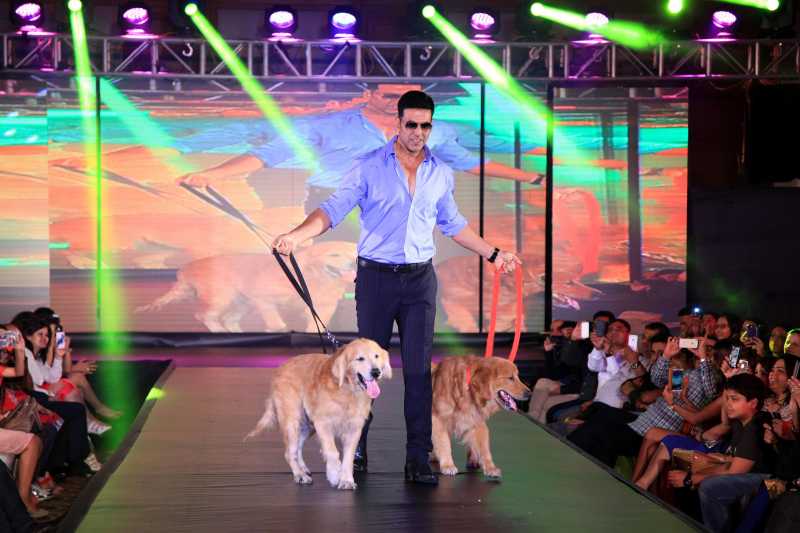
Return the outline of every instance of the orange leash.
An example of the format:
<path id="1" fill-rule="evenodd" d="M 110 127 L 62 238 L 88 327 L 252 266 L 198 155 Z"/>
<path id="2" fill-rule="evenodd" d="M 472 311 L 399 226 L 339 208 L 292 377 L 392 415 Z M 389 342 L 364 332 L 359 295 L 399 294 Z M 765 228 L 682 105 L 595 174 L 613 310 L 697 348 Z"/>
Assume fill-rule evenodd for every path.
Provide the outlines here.
<path id="1" fill-rule="evenodd" d="M 514 272 L 515 276 L 516 292 L 516 314 L 514 338 L 511 350 L 508 359 L 513 362 L 515 359 L 518 351 L 521 335 L 523 316 L 523 289 L 522 268 L 518 264 Z M 494 341 L 496 327 L 497 311 L 499 299 L 501 272 L 496 269 L 494 275 L 492 291 L 492 297 L 490 321 L 486 344 L 485 357 L 493 357 Z"/>

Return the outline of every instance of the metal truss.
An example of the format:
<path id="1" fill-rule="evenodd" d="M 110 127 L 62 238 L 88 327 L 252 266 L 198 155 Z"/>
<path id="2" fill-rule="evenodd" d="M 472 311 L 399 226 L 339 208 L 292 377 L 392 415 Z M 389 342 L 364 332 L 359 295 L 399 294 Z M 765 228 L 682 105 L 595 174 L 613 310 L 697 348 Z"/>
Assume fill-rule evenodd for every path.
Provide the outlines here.
<path id="1" fill-rule="evenodd" d="M 491 43 L 478 45 L 513 78 L 528 82 L 668 82 L 692 80 L 800 79 L 800 40 L 743 40 L 729 39 L 672 42 L 647 51 L 638 51 L 609 42 Z M 271 42 L 267 41 L 227 41 L 253 76 L 270 83 L 349 81 L 372 82 L 412 81 L 425 82 L 459 82 L 478 81 L 480 76 L 452 45 L 445 42 L 357 42 L 335 43 L 328 41 Z M 120 37 L 89 37 L 89 49 L 94 72 L 104 76 L 148 80 L 151 91 L 157 87 L 159 80 L 171 80 L 175 91 L 181 89 L 181 80 L 190 79 L 204 80 L 210 90 L 239 91 L 234 76 L 204 40 L 167 37 L 147 40 L 133 40 Z M 5 73 L 27 73 L 52 78 L 71 74 L 74 68 L 71 35 L 32 36 L 2 33 L 2 66 Z"/>

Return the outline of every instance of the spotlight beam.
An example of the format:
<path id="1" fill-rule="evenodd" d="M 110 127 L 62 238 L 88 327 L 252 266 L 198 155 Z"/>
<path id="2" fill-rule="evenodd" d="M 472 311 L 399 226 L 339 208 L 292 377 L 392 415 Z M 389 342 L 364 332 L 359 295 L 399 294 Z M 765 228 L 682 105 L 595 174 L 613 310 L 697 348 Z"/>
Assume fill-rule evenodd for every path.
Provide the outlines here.
<path id="1" fill-rule="evenodd" d="M 645 26 L 634 22 L 619 20 L 609 20 L 608 24 L 599 27 L 588 24 L 585 15 L 579 13 L 553 7 L 537 2 L 531 5 L 531 15 L 544 18 L 579 31 L 584 31 L 601 35 L 606 38 L 630 48 L 639 49 L 648 49 L 667 41 L 659 34 L 649 29 Z"/>
<path id="2" fill-rule="evenodd" d="M 291 123 L 271 96 L 263 87 L 250 73 L 242 61 L 194 3 L 188 3 L 185 8 L 185 12 L 214 50 L 230 70 L 264 115 L 273 125 L 305 167 L 310 170 L 317 170 L 319 166 L 316 156 L 307 146 L 305 141 L 297 135 Z"/>
<path id="3" fill-rule="evenodd" d="M 760 9 L 768 11 L 775 11 L 779 9 L 782 3 L 782 0 L 720 0 L 721 2 Z"/>

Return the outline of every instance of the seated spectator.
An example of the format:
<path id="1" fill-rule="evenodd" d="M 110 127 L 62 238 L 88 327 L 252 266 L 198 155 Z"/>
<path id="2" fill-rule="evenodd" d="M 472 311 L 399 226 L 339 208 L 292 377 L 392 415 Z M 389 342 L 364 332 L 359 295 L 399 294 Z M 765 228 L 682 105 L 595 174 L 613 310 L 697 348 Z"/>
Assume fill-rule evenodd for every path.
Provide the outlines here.
<path id="1" fill-rule="evenodd" d="M 783 326 L 778 325 L 771 328 L 768 344 L 768 348 L 771 354 L 775 357 L 779 357 L 783 355 L 784 351 L 784 346 L 787 336 L 787 329 Z"/>
<path id="2" fill-rule="evenodd" d="M 663 398 L 660 398 L 643 413 L 637 415 L 620 410 L 604 410 L 601 417 L 594 416 L 569 435 L 568 439 L 585 451 L 603 462 L 610 467 L 614 466 L 619 455 L 636 456 L 643 441 L 644 434 L 653 427 L 660 427 L 670 431 L 679 431 L 683 426 L 685 420 L 674 408 L 669 406 Z M 701 342 L 700 346 L 692 352 L 701 355 L 699 364 L 685 374 L 686 384 L 686 393 L 675 399 L 675 404 L 701 409 L 716 399 L 719 382 L 712 363 L 705 358 L 705 343 Z M 663 354 L 650 369 L 651 382 L 658 387 L 663 387 L 667 384 L 671 359 L 675 358 L 680 352 L 677 339 L 671 338 Z"/>
<path id="3" fill-rule="evenodd" d="M 719 316 L 715 313 L 706 311 L 703 315 L 701 321 L 701 336 L 710 337 L 715 336 L 715 332 L 716 322 Z"/>
<path id="4" fill-rule="evenodd" d="M 59 431 L 58 440 L 53 451 L 53 461 L 57 464 L 64 462 L 69 465 L 69 474 L 87 476 L 99 470 L 101 465 L 89 448 L 86 408 L 81 403 L 75 402 L 58 401 L 50 396 L 47 386 L 60 380 L 63 370 L 63 358 L 55 352 L 55 337 L 56 327 L 54 323 L 48 324 L 31 312 L 23 312 L 16 316 L 12 322 L 20 329 L 25 339 L 27 371 L 30 376 L 33 388 L 31 395 L 44 407 L 58 414 L 63 420 L 63 425 Z"/>
<path id="5" fill-rule="evenodd" d="M 718 341 L 729 340 L 738 344 L 741 330 L 741 320 L 736 316 L 729 313 L 719 315 L 715 325 L 715 336 Z"/>
<path id="6" fill-rule="evenodd" d="M 37 518 L 42 518 L 48 514 L 46 511 L 38 509 L 38 503 L 32 495 L 31 487 L 38 462 L 42 452 L 42 442 L 39 437 L 30 432 L 11 430 L 0 427 L 0 454 L 7 454 L 17 456 L 18 460 L 16 481 L 19 497 L 32 517 Z M 10 367 L 0 364 L 0 386 L 5 378 L 15 378 L 24 376 L 25 370 L 25 345 L 21 335 L 14 331 L 9 331 L 5 326 L 0 326 L 0 336 L 4 339 L 14 339 L 12 344 L 3 347 L 4 352 L 10 347 L 16 354 L 14 367 Z M 3 410 L 0 414 L 0 423 L 11 412 Z M 0 398 L 0 403 L 4 402 Z"/>
<path id="7" fill-rule="evenodd" d="M 86 376 L 95 372 L 96 364 L 90 361 L 85 360 L 73 363 L 69 337 L 65 335 L 65 346 L 56 352 L 63 358 L 63 376 L 58 382 L 51 384 L 48 388 L 55 400 L 82 403 L 87 407 L 87 426 L 90 434 L 101 435 L 112 428 L 111 426 L 98 420 L 88 411 L 90 405 L 99 416 L 112 419 L 119 418 L 122 413 L 112 409 L 99 400 Z M 55 312 L 48 308 L 40 308 L 33 312 L 47 323 L 55 323 L 57 329 L 63 332 L 60 322 L 60 318 Z"/>
<path id="8" fill-rule="evenodd" d="M 796 328 L 787 332 L 787 336 L 784 345 L 784 353 L 791 355 L 795 357 L 800 357 L 800 328 Z"/>
<path id="9" fill-rule="evenodd" d="M 531 417 L 540 422 L 545 422 L 548 410 L 556 405 L 581 405 L 579 399 L 584 396 L 584 388 L 591 389 L 591 394 L 588 399 L 593 398 L 596 387 L 596 376 L 589 372 L 587 366 L 587 358 L 591 348 L 591 342 L 587 339 L 580 339 L 580 329 L 577 325 L 572 331 L 572 335 L 560 350 L 561 365 L 564 370 L 564 375 L 558 379 L 541 378 L 535 384 L 528 412 Z M 593 322 L 600 321 L 609 322 L 614 319 L 614 315 L 607 311 L 598 311 L 593 318 Z"/>
<path id="10" fill-rule="evenodd" d="M 700 472 L 670 471 L 668 477 L 670 485 L 677 488 L 698 488 L 704 525 L 714 532 L 727 531 L 730 527 L 731 507 L 739 503 L 742 498 L 754 495 L 763 480 L 769 476 L 762 443 L 764 431 L 756 415 L 760 410 L 767 392 L 762 382 L 748 374 L 740 374 L 731 378 L 725 385 L 725 413 L 730 425 L 730 438 L 719 465 L 704 469 Z"/>
<path id="11" fill-rule="evenodd" d="M 701 329 L 702 325 L 701 320 L 701 315 L 696 314 L 688 307 L 684 307 L 678 311 L 679 323 L 679 338 L 695 338 L 701 336 Z"/>
<path id="12" fill-rule="evenodd" d="M 653 338 L 665 339 L 664 343 L 670 335 L 669 328 L 663 322 L 653 322 L 645 324 L 643 335 L 640 336 L 639 343 L 639 352 L 646 354 L 650 352 L 650 344 Z"/>
<path id="13" fill-rule="evenodd" d="M 626 398 L 620 391 L 621 384 L 629 379 L 644 375 L 649 368 L 649 361 L 646 357 L 635 352 L 628 346 L 628 339 L 630 332 L 630 325 L 622 319 L 616 319 L 609 324 L 606 336 L 600 337 L 593 333 L 590 338 L 594 348 L 588 357 L 587 365 L 590 370 L 598 374 L 598 388 L 594 400 L 613 407 L 621 408 Z"/>

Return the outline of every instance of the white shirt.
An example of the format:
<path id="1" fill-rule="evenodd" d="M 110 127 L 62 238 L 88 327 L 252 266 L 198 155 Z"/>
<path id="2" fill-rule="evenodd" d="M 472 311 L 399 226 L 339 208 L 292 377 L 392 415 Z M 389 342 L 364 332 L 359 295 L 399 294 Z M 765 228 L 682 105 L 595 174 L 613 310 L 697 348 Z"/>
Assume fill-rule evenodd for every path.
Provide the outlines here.
<path id="1" fill-rule="evenodd" d="M 41 386 L 46 383 L 56 383 L 61 379 L 63 372 L 63 358 L 55 355 L 52 366 L 48 366 L 45 362 L 38 359 L 33 355 L 32 351 L 26 348 L 27 369 L 31 377 L 35 392 L 36 391 L 45 393 L 49 392 Z"/>
<path id="2" fill-rule="evenodd" d="M 621 350 L 614 355 L 608 356 L 603 352 L 595 348 L 589 355 L 587 364 L 590 371 L 598 372 L 598 386 L 594 400 L 604 403 L 612 407 L 621 408 L 627 398 L 620 391 L 620 386 L 626 381 L 639 375 L 629 362 L 624 359 Z M 638 362 L 646 368 L 649 360 L 640 354 Z"/>

